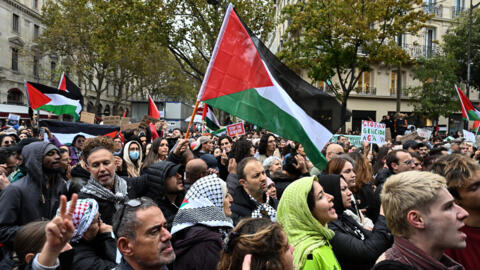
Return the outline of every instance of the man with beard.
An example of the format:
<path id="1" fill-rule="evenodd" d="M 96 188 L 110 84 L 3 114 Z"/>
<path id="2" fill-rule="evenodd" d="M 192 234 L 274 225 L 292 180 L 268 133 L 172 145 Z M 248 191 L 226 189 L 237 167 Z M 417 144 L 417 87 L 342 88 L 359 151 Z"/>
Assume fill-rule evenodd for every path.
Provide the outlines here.
<path id="1" fill-rule="evenodd" d="M 30 222 L 45 219 L 50 219 L 54 217 L 59 206 L 59 201 L 60 195 L 67 193 L 65 181 L 62 177 L 62 170 L 59 150 L 55 145 L 45 142 L 34 142 L 24 147 L 22 151 L 25 167 L 27 171 L 27 175 L 15 182 L 7 186 L 2 192 L 0 196 L 0 204 L 3 208 L 0 212 L 0 241 L 6 248 L 11 250 L 14 238 L 20 226 L 24 225 Z"/>
<path id="2" fill-rule="evenodd" d="M 170 241 L 171 235 L 167 228 L 167 222 L 160 208 L 149 198 L 141 198 L 128 201 L 115 213 L 113 230 L 117 239 L 117 248 L 123 256 L 120 264 L 114 269 L 123 270 L 139 270 L 150 269 L 167 270 L 166 266 L 175 260 L 175 254 Z"/>

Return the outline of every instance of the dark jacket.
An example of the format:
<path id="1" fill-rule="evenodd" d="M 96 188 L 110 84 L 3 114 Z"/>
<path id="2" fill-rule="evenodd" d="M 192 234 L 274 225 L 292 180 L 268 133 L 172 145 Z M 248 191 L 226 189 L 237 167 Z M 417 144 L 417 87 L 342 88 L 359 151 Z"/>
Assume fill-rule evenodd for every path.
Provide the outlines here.
<path id="1" fill-rule="evenodd" d="M 342 200 L 342 196 L 340 188 L 340 175 L 325 175 L 319 177 L 319 182 L 322 186 L 324 191 L 334 197 L 333 201 L 335 210 L 339 218 L 336 220 L 328 223 L 328 227 L 334 231 L 335 235 L 330 241 L 334 252 L 342 268 L 347 270 L 349 269 L 370 270 L 379 256 L 393 244 L 393 237 L 388 230 L 384 216 L 379 217 L 374 227 L 373 231 L 366 230 L 351 217 L 344 213 L 345 209 Z"/>
<path id="2" fill-rule="evenodd" d="M 204 269 L 206 270 L 215 269 L 219 261 L 221 252 L 223 245 L 222 235 L 217 229 L 201 225 L 196 225 L 176 233 L 172 239 L 172 243 L 176 256 L 176 258 L 173 264 L 173 270 L 200 270 Z"/>
<path id="3" fill-rule="evenodd" d="M 388 168 L 383 168 L 385 169 L 381 169 L 377 174 L 375 178 L 375 183 L 377 187 L 376 192 L 378 194 L 380 194 L 384 184 L 388 178 L 389 177 L 395 174 L 393 171 Z"/>
<path id="4" fill-rule="evenodd" d="M 374 191 L 372 186 L 370 183 L 366 183 L 357 193 L 354 194 L 358 209 L 366 209 L 365 215 L 369 218 L 375 223 L 379 215 L 380 207 L 381 202 L 379 194 Z"/>
<path id="5" fill-rule="evenodd" d="M 77 243 L 72 244 L 74 251 L 72 270 L 79 269 L 94 269 L 98 270 L 103 269 L 113 269 L 116 265 L 116 242 L 114 238 L 112 238 L 111 233 L 99 233 L 93 240 L 87 241 L 82 239 Z"/>
<path id="6" fill-rule="evenodd" d="M 121 262 L 118 266 L 113 269 L 117 270 L 134 270 L 132 266 L 128 265 L 130 264 L 122 258 Z M 161 270 L 167 270 L 169 269 L 165 266 L 163 266 Z"/>
<path id="7" fill-rule="evenodd" d="M 158 177 L 145 175 L 140 177 L 130 178 L 125 178 L 127 185 L 127 197 L 130 199 L 146 196 L 152 198 L 158 193 L 160 189 L 159 181 Z M 112 226 L 113 222 L 113 216 L 116 211 L 115 202 L 102 199 L 94 195 L 81 192 L 77 195 L 80 199 L 89 198 L 95 199 L 99 205 L 99 211 L 103 222 Z"/>
<path id="8" fill-rule="evenodd" d="M 0 215 L 0 242 L 4 244 L 7 248 L 11 250 L 15 234 L 20 226 L 24 225 L 30 222 L 45 219 L 50 219 L 54 217 L 59 206 L 60 195 L 67 193 L 65 181 L 61 177 L 61 173 L 53 173 L 50 177 L 50 185 L 48 189 L 46 187 L 46 178 L 42 168 L 43 156 L 43 152 L 49 143 L 45 142 L 34 142 L 24 147 L 22 153 L 28 174 L 19 180 L 7 186 L 0 194 L 0 204 L 1 208 Z"/>
<path id="9" fill-rule="evenodd" d="M 242 219 L 247 217 L 251 217 L 253 211 L 258 208 L 256 202 L 251 200 L 249 195 L 244 189 L 242 185 L 238 185 L 233 196 L 233 201 L 231 207 L 232 215 L 231 217 L 233 221 L 234 225 L 235 225 Z M 275 209 L 277 209 L 278 201 L 272 198 L 267 203 Z M 266 199 L 266 195 L 264 192 L 264 200 Z"/>
<path id="10" fill-rule="evenodd" d="M 170 201 L 165 192 L 165 179 L 166 181 L 168 171 L 172 168 L 178 164 L 168 161 L 159 161 L 144 169 L 144 174 L 150 176 L 154 176 L 158 178 L 160 186 L 157 194 L 151 194 L 150 198 L 156 202 L 161 210 L 167 222 L 167 229 L 170 230 L 175 216 L 183 200 L 185 195 L 185 191 L 177 193 L 176 201 L 173 203 Z"/>

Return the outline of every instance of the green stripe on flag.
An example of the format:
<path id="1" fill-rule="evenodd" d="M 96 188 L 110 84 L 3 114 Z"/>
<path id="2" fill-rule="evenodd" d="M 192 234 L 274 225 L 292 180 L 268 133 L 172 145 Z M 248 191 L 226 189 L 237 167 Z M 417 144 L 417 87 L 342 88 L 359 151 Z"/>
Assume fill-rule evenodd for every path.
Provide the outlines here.
<path id="1" fill-rule="evenodd" d="M 205 123 L 206 121 L 206 125 L 209 129 L 213 130 L 217 130 L 221 128 L 213 122 L 210 118 L 206 117 L 204 119 Z"/>
<path id="2" fill-rule="evenodd" d="M 322 169 L 326 167 L 327 161 L 320 151 L 314 144 L 307 133 L 298 120 L 278 107 L 276 104 L 258 94 L 257 90 L 252 88 L 247 90 L 203 101 L 207 104 L 222 110 L 253 124 L 266 129 L 281 136 L 302 144 L 308 157 L 317 168 Z"/>
<path id="3" fill-rule="evenodd" d="M 466 113 L 468 113 L 468 117 L 470 121 L 480 120 L 480 115 L 475 112 L 476 111 L 470 110 Z"/>
<path id="4" fill-rule="evenodd" d="M 46 104 L 36 109 L 39 110 L 44 110 L 52 113 L 56 115 L 68 114 L 74 117 L 75 121 L 79 119 L 80 116 L 76 113 L 77 107 L 78 106 L 72 105 L 50 105 Z"/>

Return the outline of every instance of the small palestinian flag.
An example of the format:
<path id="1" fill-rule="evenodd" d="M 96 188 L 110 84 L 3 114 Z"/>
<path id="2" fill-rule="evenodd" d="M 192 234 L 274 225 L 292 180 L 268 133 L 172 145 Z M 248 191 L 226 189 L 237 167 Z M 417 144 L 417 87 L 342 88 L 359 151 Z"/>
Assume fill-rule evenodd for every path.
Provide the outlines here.
<path id="1" fill-rule="evenodd" d="M 475 107 L 474 107 L 470 101 L 459 87 L 455 86 L 460 99 L 461 105 L 462 115 L 463 119 L 467 120 L 472 121 L 480 120 L 480 111 Z"/>
<path id="2" fill-rule="evenodd" d="M 474 121 L 473 126 L 473 131 L 477 136 L 480 128 L 480 120 L 476 120 L 478 121 Z"/>
<path id="3" fill-rule="evenodd" d="M 88 138 L 99 136 L 108 136 L 113 138 L 117 135 L 121 135 L 120 131 L 120 127 L 116 126 L 111 126 L 92 124 L 83 123 L 77 122 L 70 122 L 51 120 L 43 120 L 38 124 L 42 127 L 47 127 L 58 140 L 63 144 L 69 144 L 73 142 L 74 137 L 78 135 L 82 135 Z"/>
<path id="4" fill-rule="evenodd" d="M 220 129 L 220 125 L 212 109 L 206 104 L 205 103 L 203 110 L 202 119 L 205 123 L 206 127 L 210 129 L 211 130 L 215 131 L 219 129 Z"/>
<path id="5" fill-rule="evenodd" d="M 27 96 L 28 104 L 33 110 L 42 110 L 50 112 L 56 115 L 68 114 L 72 116 L 77 121 L 80 117 L 80 113 L 82 109 L 81 101 L 81 97 L 73 93 L 36 83 L 30 82 L 25 82 L 25 87 Z"/>
<path id="6" fill-rule="evenodd" d="M 58 89 L 66 91 L 70 93 L 74 96 L 77 97 L 82 105 L 83 107 L 83 96 L 81 93 L 81 89 L 74 83 L 69 78 L 65 73 L 62 73 L 59 84 Z"/>
<path id="7" fill-rule="evenodd" d="M 332 136 L 331 131 L 336 131 L 344 122 L 341 118 L 341 107 L 336 98 L 314 87 L 306 82 L 280 62 L 268 49 L 248 28 L 240 19 L 230 4 L 225 17 L 207 71 L 198 96 L 198 100 L 286 138 L 302 144 L 310 160 L 319 168 L 324 168 L 327 162 L 320 151 Z"/>

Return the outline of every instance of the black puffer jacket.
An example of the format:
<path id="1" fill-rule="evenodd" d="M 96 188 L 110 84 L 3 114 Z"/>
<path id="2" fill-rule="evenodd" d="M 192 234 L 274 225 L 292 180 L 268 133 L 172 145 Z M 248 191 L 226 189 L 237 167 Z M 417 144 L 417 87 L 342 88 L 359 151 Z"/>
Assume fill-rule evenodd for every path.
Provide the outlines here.
<path id="1" fill-rule="evenodd" d="M 175 216 L 183 200 L 185 195 L 184 191 L 178 193 L 175 202 L 173 203 L 170 201 L 165 192 L 165 181 L 167 177 L 168 170 L 169 170 L 178 164 L 168 161 L 160 161 L 156 162 L 149 167 L 144 169 L 145 175 L 150 176 L 154 176 L 160 179 L 160 187 L 157 193 L 153 194 L 150 194 L 150 198 L 156 202 L 160 208 L 167 222 L 167 229 L 170 230 Z"/>
<path id="2" fill-rule="evenodd" d="M 232 215 L 231 217 L 235 226 L 240 220 L 247 217 L 251 217 L 253 211 L 257 209 L 257 205 L 255 201 L 251 200 L 248 194 L 244 189 L 242 185 L 238 185 L 233 196 L 233 201 L 231 207 Z M 277 209 L 278 201 L 272 198 L 267 203 L 275 209 Z M 264 192 L 264 200 L 267 198 Z"/>
<path id="3" fill-rule="evenodd" d="M 54 217 L 59 206 L 60 195 L 67 195 L 65 180 L 61 177 L 61 173 L 53 173 L 50 177 L 50 185 L 47 190 L 46 185 L 47 180 L 43 171 L 43 164 L 44 151 L 50 143 L 44 142 L 34 142 L 24 147 L 22 154 L 24 158 L 24 164 L 28 171 L 27 175 L 15 182 L 7 186 L 0 194 L 0 243 L 7 247 L 7 250 L 11 250 L 15 235 L 19 227 L 33 221 L 44 219 L 50 219 Z"/>
<path id="4" fill-rule="evenodd" d="M 319 177 L 319 183 L 322 185 L 324 192 L 334 196 L 334 207 L 339 218 L 335 221 L 329 222 L 328 227 L 334 231 L 335 235 L 330 241 L 336 257 L 342 268 L 346 270 L 352 269 L 367 270 L 371 269 L 379 256 L 393 245 L 393 237 L 387 227 L 384 216 L 379 216 L 372 231 L 366 230 L 351 217 L 344 213 L 345 209 L 343 205 L 340 187 L 340 175 L 327 175 Z"/>
<path id="5" fill-rule="evenodd" d="M 116 242 L 114 238 L 112 238 L 111 233 L 99 233 L 93 240 L 87 241 L 82 239 L 78 243 L 72 244 L 74 251 L 73 259 L 72 270 L 81 270 L 85 269 L 96 270 L 111 269 L 116 266 Z"/>
<path id="6" fill-rule="evenodd" d="M 188 228 L 176 233 L 172 239 L 172 243 L 176 256 L 173 266 L 173 270 L 206 270 L 215 269 L 219 261 L 221 252 L 223 245 L 222 234 L 215 228 L 208 227 L 201 225 L 195 225 L 195 226 Z"/>

